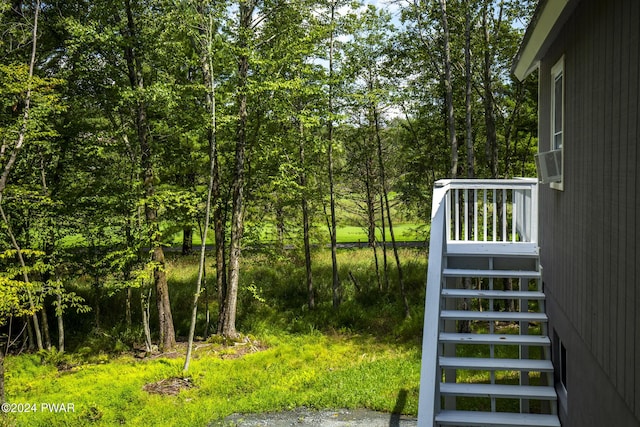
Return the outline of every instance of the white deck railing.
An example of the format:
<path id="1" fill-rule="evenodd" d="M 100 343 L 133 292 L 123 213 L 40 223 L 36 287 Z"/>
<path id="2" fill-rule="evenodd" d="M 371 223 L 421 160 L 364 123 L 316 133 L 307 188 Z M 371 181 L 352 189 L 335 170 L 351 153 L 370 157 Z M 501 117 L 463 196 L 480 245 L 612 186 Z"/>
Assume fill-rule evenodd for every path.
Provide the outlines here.
<path id="1" fill-rule="evenodd" d="M 440 404 L 439 390 L 440 378 L 438 337 L 442 279 L 445 255 L 453 253 L 482 254 L 503 253 L 522 254 L 538 253 L 538 192 L 536 179 L 516 179 L 512 180 L 441 180 L 436 182 L 432 202 L 431 230 L 423 336 L 418 427 L 431 427 Z"/>
<path id="2" fill-rule="evenodd" d="M 527 210 L 531 210 L 532 194 L 537 187 L 527 180 L 491 181 L 457 180 L 447 182 L 450 189 L 447 195 L 447 228 L 449 232 L 449 241 L 516 242 L 529 240 L 532 236 L 531 229 L 532 223 L 527 221 L 529 216 Z"/>

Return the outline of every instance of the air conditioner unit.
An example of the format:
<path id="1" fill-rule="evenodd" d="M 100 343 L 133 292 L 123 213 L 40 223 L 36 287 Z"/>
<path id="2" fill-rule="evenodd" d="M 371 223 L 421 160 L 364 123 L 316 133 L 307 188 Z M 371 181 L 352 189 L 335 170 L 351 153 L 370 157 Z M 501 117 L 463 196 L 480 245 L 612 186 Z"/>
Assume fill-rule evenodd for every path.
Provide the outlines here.
<path id="1" fill-rule="evenodd" d="M 544 184 L 562 181 L 562 150 L 559 149 L 546 152 L 542 152 L 535 155 L 535 161 L 540 183 Z"/>

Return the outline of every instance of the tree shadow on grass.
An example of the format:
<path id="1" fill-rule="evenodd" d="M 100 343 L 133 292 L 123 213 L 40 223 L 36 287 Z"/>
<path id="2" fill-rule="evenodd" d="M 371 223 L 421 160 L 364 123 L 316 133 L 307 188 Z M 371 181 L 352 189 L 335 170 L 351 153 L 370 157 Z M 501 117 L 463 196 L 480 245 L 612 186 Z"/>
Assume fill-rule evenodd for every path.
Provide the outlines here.
<path id="1" fill-rule="evenodd" d="M 407 398 L 408 393 L 406 389 L 401 389 L 398 395 L 389 423 L 389 427 L 400 427 L 400 422 L 403 411 L 406 404 Z"/>

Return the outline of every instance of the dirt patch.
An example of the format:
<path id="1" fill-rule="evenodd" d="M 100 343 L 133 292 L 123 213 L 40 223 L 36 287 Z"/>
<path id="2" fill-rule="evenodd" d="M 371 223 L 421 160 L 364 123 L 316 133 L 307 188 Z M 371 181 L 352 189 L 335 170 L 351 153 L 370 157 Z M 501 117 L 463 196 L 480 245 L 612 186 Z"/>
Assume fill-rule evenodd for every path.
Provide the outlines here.
<path id="1" fill-rule="evenodd" d="M 195 387 L 190 378 L 183 378 L 176 377 L 164 379 L 155 383 L 146 384 L 142 389 L 151 394 L 168 395 L 177 395 L 181 390 L 188 389 Z"/>
<path id="2" fill-rule="evenodd" d="M 236 359 L 241 357 L 245 355 L 265 350 L 269 348 L 258 341 L 248 339 L 243 341 L 234 343 L 233 345 L 227 346 L 220 351 L 220 357 L 223 359 Z"/>
<path id="3" fill-rule="evenodd" d="M 222 359 L 236 359 L 252 353 L 266 350 L 269 347 L 257 340 L 247 337 L 243 337 L 238 340 L 233 340 L 213 337 L 213 342 L 207 341 L 195 341 L 193 344 L 193 358 L 196 359 L 201 356 L 216 356 Z M 148 352 L 142 347 L 135 347 L 132 354 L 136 359 L 143 360 L 151 360 L 161 358 L 173 359 L 185 357 L 188 344 L 186 341 L 179 341 L 171 351 L 160 353 L 155 346 L 154 351 Z"/>

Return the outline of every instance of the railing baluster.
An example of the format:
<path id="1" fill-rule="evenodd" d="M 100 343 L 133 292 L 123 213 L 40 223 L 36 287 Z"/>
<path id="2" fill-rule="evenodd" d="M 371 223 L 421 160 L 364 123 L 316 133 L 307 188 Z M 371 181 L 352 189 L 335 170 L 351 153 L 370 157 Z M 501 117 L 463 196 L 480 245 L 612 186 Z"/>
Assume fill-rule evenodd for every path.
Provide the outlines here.
<path id="1" fill-rule="evenodd" d="M 463 211 L 464 218 L 464 240 L 467 241 L 469 240 L 468 217 L 469 208 L 468 204 L 468 200 L 469 194 L 468 189 L 464 189 L 464 213 Z"/>
<path id="2" fill-rule="evenodd" d="M 452 192 L 448 191 L 445 196 L 445 222 L 446 226 L 445 231 L 445 236 L 447 240 L 452 240 L 453 236 L 452 231 L 451 217 L 452 213 L 452 204 L 451 200 L 452 196 Z"/>
<path id="3" fill-rule="evenodd" d="M 484 189 L 483 194 L 483 227 L 484 241 L 486 242 L 488 239 L 488 234 L 487 215 L 488 211 L 487 196 L 488 189 Z"/>
<path id="4" fill-rule="evenodd" d="M 517 207 L 515 195 L 515 189 L 511 191 L 512 193 L 512 237 L 511 241 L 516 243 L 516 227 L 517 211 Z"/>
<path id="5" fill-rule="evenodd" d="M 502 198 L 501 202 L 502 212 L 502 241 L 506 242 L 507 240 L 507 221 L 506 212 L 507 208 L 506 195 L 506 189 L 502 189 Z"/>
<path id="6" fill-rule="evenodd" d="M 497 206 L 496 189 L 493 189 L 493 214 L 492 212 L 493 220 L 493 242 L 497 241 Z"/>
<path id="7" fill-rule="evenodd" d="M 478 241 L 478 190 L 474 189 L 473 195 L 474 201 L 473 199 L 474 205 L 474 216 L 473 214 L 474 220 L 474 241 Z"/>
<path id="8" fill-rule="evenodd" d="M 455 191 L 455 202 L 454 200 L 455 206 L 455 233 L 454 231 L 455 239 L 456 241 L 460 240 L 459 219 L 460 210 L 459 203 L 459 191 L 457 188 Z"/>

